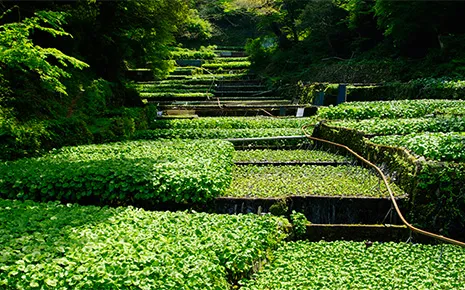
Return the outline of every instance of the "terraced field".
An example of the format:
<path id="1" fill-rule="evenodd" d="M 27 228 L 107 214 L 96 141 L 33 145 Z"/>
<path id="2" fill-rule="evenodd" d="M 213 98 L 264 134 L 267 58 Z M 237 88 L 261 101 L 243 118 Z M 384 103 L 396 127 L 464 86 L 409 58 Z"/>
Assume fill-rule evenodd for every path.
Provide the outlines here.
<path id="1" fill-rule="evenodd" d="M 131 71 L 132 74 L 143 76 L 135 85 L 145 103 L 157 105 L 159 109 L 164 111 L 165 116 L 173 115 L 173 110 L 178 110 L 177 115 L 207 114 L 212 111 L 218 115 L 225 114 L 227 109 L 240 109 L 249 115 L 264 115 L 263 109 L 270 111 L 288 107 L 295 111 L 296 105 L 291 102 L 292 96 L 277 95 L 274 91 L 269 89 L 255 74 L 249 71 L 250 62 L 242 50 L 233 51 L 221 50 L 216 50 L 213 56 L 206 49 L 195 52 L 191 52 L 184 50 L 174 51 L 173 56 L 177 61 L 177 67 L 165 80 L 150 80 L 150 71 L 138 70 Z M 196 112 L 183 112 L 183 110 L 192 110 Z M 184 55 L 188 59 L 181 59 Z"/>
<path id="2" fill-rule="evenodd" d="M 320 109 L 316 116 L 297 118 L 293 110 L 304 105 L 291 103 L 292 96 L 278 96 L 248 70 L 250 63 L 242 50 L 204 48 L 194 51 L 179 48 L 172 51 L 172 58 L 177 61 L 177 69 L 165 80 L 150 80 L 145 69 L 131 71 L 140 78 L 135 86 L 146 103 L 155 104 L 162 114 L 131 135 L 132 141 L 61 148 L 38 158 L 29 158 L 0 164 L 0 288 L 13 289 L 392 289 L 464 289 L 465 250 L 457 246 L 414 244 L 405 227 L 401 226 L 380 177 L 351 156 L 309 140 L 303 135 L 302 126 L 312 124 L 307 133 L 345 144 L 381 165 L 405 214 L 419 224 L 433 231 L 438 224 L 445 235 L 460 233 L 464 226 L 463 185 L 464 101 L 432 100 L 354 103 Z M 311 228 L 333 229 L 342 238 L 362 241 L 309 242 L 292 240 L 308 238 Z M 367 229 L 381 228 L 391 243 L 378 243 L 377 231 L 366 233 Z M 229 202 L 223 215 L 205 212 L 220 212 L 218 203 Z M 408 235 L 390 239 L 391 229 Z M 205 117 L 212 112 L 224 117 Z M 148 211 L 160 207 L 170 211 Z M 365 231 L 362 240 L 358 231 Z"/>

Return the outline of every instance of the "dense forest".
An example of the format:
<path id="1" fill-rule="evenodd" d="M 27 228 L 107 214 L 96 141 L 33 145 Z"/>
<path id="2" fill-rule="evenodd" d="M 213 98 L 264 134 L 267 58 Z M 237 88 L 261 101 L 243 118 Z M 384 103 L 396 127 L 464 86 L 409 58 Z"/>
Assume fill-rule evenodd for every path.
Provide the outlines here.
<path id="1" fill-rule="evenodd" d="M 123 108 L 144 106 L 126 73 L 129 68 L 150 68 L 155 76 L 162 78 L 172 71 L 175 55 L 187 49 L 208 50 L 209 45 L 245 46 L 252 62 L 252 68 L 275 85 L 299 82 L 358 82 L 367 83 L 432 78 L 457 80 L 463 78 L 465 57 L 462 47 L 465 42 L 464 1 L 372 1 L 344 0 L 322 1 L 280 0 L 173 0 L 113 1 L 82 0 L 78 1 L 0 1 L 0 125 L 1 145 L 6 155 L 18 157 L 36 152 L 47 144 L 46 149 L 101 140 L 120 140 L 127 134 L 127 119 L 142 112 Z M 155 109 L 145 108 L 143 114 L 153 114 Z"/>

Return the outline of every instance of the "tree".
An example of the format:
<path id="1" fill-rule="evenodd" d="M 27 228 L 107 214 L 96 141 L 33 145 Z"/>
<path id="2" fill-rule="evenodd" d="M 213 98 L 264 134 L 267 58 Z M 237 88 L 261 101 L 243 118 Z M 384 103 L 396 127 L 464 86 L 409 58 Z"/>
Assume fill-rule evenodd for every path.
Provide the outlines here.
<path id="1" fill-rule="evenodd" d="M 55 48 L 45 48 L 33 43 L 31 36 L 34 30 L 39 30 L 48 33 L 54 37 L 61 36 L 65 36 L 72 37 L 69 33 L 65 32 L 62 27 L 65 22 L 63 13 L 48 11 L 37 11 L 34 17 L 27 18 L 20 22 L 8 23 L 0 26 L 0 67 L 4 70 L 20 71 L 26 74 L 36 74 L 40 79 L 44 88 L 67 95 L 66 88 L 61 81 L 64 78 L 69 78 L 71 75 L 64 69 L 70 65 L 75 68 L 82 69 L 89 66 L 87 64 L 73 57 L 67 55 Z"/>
<path id="2" fill-rule="evenodd" d="M 430 48 L 443 48 L 441 36 L 452 34 L 463 34 L 465 31 L 465 19 L 462 17 L 465 12 L 465 3 L 460 1 L 399 1 L 377 0 L 375 7 L 375 15 L 377 16 L 378 24 L 384 32 L 385 36 L 392 38 L 396 47 L 404 54 L 408 56 L 421 57 L 425 56 Z"/>

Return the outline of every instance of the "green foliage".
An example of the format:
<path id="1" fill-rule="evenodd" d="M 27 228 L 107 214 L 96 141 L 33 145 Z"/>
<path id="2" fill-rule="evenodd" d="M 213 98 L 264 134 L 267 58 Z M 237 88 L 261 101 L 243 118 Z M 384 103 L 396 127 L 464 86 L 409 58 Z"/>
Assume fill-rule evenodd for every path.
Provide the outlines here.
<path id="1" fill-rule="evenodd" d="M 296 238 L 304 238 L 307 231 L 307 225 L 309 222 L 306 217 L 303 213 L 295 212 L 297 211 L 293 210 L 291 216 L 290 214 L 290 219 L 293 226 L 293 228 L 294 234 Z"/>
<path id="2" fill-rule="evenodd" d="M 11 160 L 27 156 L 36 156 L 42 152 L 42 141 L 49 138 L 50 135 L 46 128 L 46 124 L 38 122 L 30 122 L 23 124 L 19 124 L 14 118 L 10 118 L 1 122 L 0 123 L 0 160 Z"/>
<path id="3" fill-rule="evenodd" d="M 414 152 L 416 155 L 423 156 L 429 159 L 443 161 L 465 162 L 465 153 L 464 149 L 465 141 L 465 133 L 424 133 L 420 134 L 414 133 L 415 134 L 403 135 L 405 136 L 399 135 L 379 136 L 371 138 L 370 141 L 379 144 L 404 147 Z"/>
<path id="4" fill-rule="evenodd" d="M 223 141 L 140 141 L 132 142 L 62 148 L 40 158 L 19 160 L 14 162 L 8 162 L 0 165 L 0 196 L 4 198 L 43 200 L 60 200 L 70 202 L 83 202 L 114 205 L 133 204 L 148 206 L 162 202 L 205 202 L 222 193 L 229 184 L 233 148 L 231 144 Z"/>
<path id="5" fill-rule="evenodd" d="M 210 98 L 215 96 L 211 93 L 199 92 L 188 92 L 184 93 L 168 92 L 159 92 L 149 93 L 144 92 L 140 93 L 141 98 L 151 99 L 164 98 L 179 99 L 200 98 Z"/>
<path id="6" fill-rule="evenodd" d="M 463 186 L 463 181 L 465 177 L 465 163 L 461 163 L 449 162 L 445 163 L 431 162 L 422 163 L 417 176 L 418 188 L 412 196 L 416 210 L 411 214 L 412 219 L 415 223 L 427 226 L 437 232 L 442 232 L 449 236 L 455 237 L 461 240 L 465 237 L 465 189 Z"/>
<path id="7" fill-rule="evenodd" d="M 343 162 L 349 160 L 345 157 L 340 155 L 333 154 L 328 152 L 315 150 L 273 150 L 266 149 L 262 150 L 254 150 L 234 151 L 234 161 L 251 162 Z"/>
<path id="8" fill-rule="evenodd" d="M 269 209 L 269 211 L 272 215 L 279 216 L 283 216 L 287 214 L 289 209 L 287 203 L 286 199 L 282 199 L 277 202 L 272 204 Z"/>
<path id="9" fill-rule="evenodd" d="M 63 118 L 61 119 L 47 121 L 48 140 L 45 140 L 41 147 L 42 151 L 50 150 L 54 148 L 60 148 L 64 146 L 72 146 L 89 144 L 93 142 L 94 140 L 92 133 L 89 131 L 87 123 L 81 119 L 77 118 Z"/>
<path id="10" fill-rule="evenodd" d="M 10 69 L 20 71 L 27 74 L 34 73 L 38 75 L 44 88 L 67 95 L 66 88 L 62 83 L 61 78 L 70 78 L 70 74 L 64 69 L 69 65 L 76 68 L 81 69 L 89 66 L 87 64 L 73 57 L 67 55 L 55 48 L 45 48 L 34 44 L 31 38 L 31 33 L 35 30 L 39 30 L 48 33 L 54 37 L 61 36 L 70 36 L 70 34 L 64 31 L 62 27 L 66 23 L 64 19 L 65 15 L 62 13 L 50 11 L 37 11 L 34 17 L 27 18 L 21 22 L 8 23 L 0 26 L 0 63 Z M 60 66 L 50 62 L 50 58 L 53 58 L 56 63 Z"/>
<path id="11" fill-rule="evenodd" d="M 439 116 L 432 118 L 423 118 L 401 119 L 377 119 L 379 118 L 360 120 L 356 121 L 352 120 L 340 121 L 334 121 L 329 124 L 333 126 L 349 128 L 358 130 L 364 132 L 365 134 L 388 135 L 402 135 L 414 133 L 429 132 L 465 132 L 465 117 L 459 116 Z"/>
<path id="12" fill-rule="evenodd" d="M 176 92 L 187 92 L 194 91 L 196 92 L 201 91 L 206 92 L 211 86 L 211 82 L 208 84 L 185 84 L 175 82 L 177 83 L 160 83 L 162 84 L 154 83 L 148 83 L 136 84 L 136 89 L 140 92 L 155 92 L 159 91 Z"/>
<path id="13" fill-rule="evenodd" d="M 157 108 L 154 104 L 150 104 L 146 106 L 146 107 L 147 127 L 150 128 L 154 126 L 153 124 L 156 122 L 157 122 L 158 110 Z"/>
<path id="14" fill-rule="evenodd" d="M 77 94 L 76 99 L 76 109 L 83 113 L 84 115 L 89 116 L 97 116 L 102 114 L 106 110 L 107 100 L 111 99 L 112 91 L 111 84 L 108 82 L 100 78 L 91 81 L 89 85 L 83 88 L 81 88 L 81 92 Z"/>
<path id="15" fill-rule="evenodd" d="M 2 137 L 0 143 L 0 160 L 13 160 L 25 157 L 34 157 L 54 148 L 59 148 L 64 146 L 73 145 L 89 144 L 93 141 L 93 137 L 88 129 L 87 125 L 83 120 L 76 118 L 64 118 L 55 120 L 38 122 L 32 121 L 25 123 L 19 123 L 12 118 L 0 123 L 0 136 Z"/>
<path id="16" fill-rule="evenodd" d="M 347 99 L 350 101 L 380 101 L 393 100 L 416 99 L 465 99 L 465 82 L 458 80 L 451 80 L 448 78 L 424 78 L 422 79 L 416 79 L 405 82 L 396 81 L 392 82 L 386 82 L 381 85 L 371 86 L 361 86 L 347 85 Z M 338 84 L 312 84 L 305 86 L 309 89 L 315 86 L 319 86 L 319 91 L 324 91 L 327 96 L 337 96 Z"/>
<path id="17" fill-rule="evenodd" d="M 267 137 L 280 136 L 299 136 L 303 134 L 300 128 L 282 128 L 260 129 L 196 129 L 168 129 L 144 130 L 135 132 L 133 139 L 155 140 L 160 138 L 171 139 L 215 139 L 238 138 Z"/>
<path id="18" fill-rule="evenodd" d="M 255 39 L 249 39 L 246 44 L 246 52 L 250 57 L 252 64 L 254 68 L 263 69 L 271 62 L 271 58 L 274 52 L 277 48 L 275 43 L 272 38 L 259 38 Z"/>
<path id="19" fill-rule="evenodd" d="M 407 213 L 410 221 L 417 224 L 422 228 L 435 232 L 442 232 L 449 236 L 462 240 L 465 236 L 465 226 L 464 222 L 465 202 L 463 188 L 463 180 L 465 172 L 464 163 L 449 162 L 427 161 L 423 158 L 418 158 L 408 153 L 403 148 L 381 146 L 368 141 L 357 131 L 345 128 L 329 127 L 323 123 L 318 125 L 314 131 L 314 136 L 346 145 L 376 164 L 384 164 L 397 184 L 409 194 L 409 205 L 412 210 Z M 450 144 L 451 152 L 445 152 L 438 146 L 434 145 L 438 138 L 425 138 L 428 142 L 423 142 L 423 138 L 411 141 L 422 152 L 431 153 L 439 158 L 462 155 L 463 141 Z M 397 138 L 390 136 L 385 136 L 389 138 Z"/>
<path id="20" fill-rule="evenodd" d="M 275 258 L 273 262 L 266 265 L 262 271 L 254 275 L 252 279 L 242 281 L 243 290 L 262 289 L 385 289 L 391 288 L 400 289 L 458 289 L 462 287 L 465 275 L 462 269 L 465 262 L 465 252 L 463 248 L 451 245 L 431 245 L 396 243 L 375 243 L 367 248 L 364 242 L 349 242 L 345 241 L 312 243 L 303 241 L 284 243 L 275 253 Z"/>
<path id="21" fill-rule="evenodd" d="M 249 61 L 249 57 L 247 56 L 243 57 L 228 57 L 220 58 L 218 57 L 210 60 L 206 60 L 205 62 L 206 64 L 217 63 L 221 63 L 238 62 L 245 62 Z"/>
<path id="22" fill-rule="evenodd" d="M 0 287 L 8 289 L 55 289 L 59 288 L 92 289 L 230 289 L 230 283 L 247 276 L 253 269 L 255 264 L 267 259 L 270 253 L 286 236 L 284 228 L 288 221 L 270 216 L 242 215 L 236 216 L 181 212 L 153 212 L 132 208 L 102 208 L 90 206 L 85 207 L 71 204 L 41 203 L 0 200 L 0 221 L 2 225 L 0 239 L 0 252 L 1 258 Z"/>
<path id="23" fill-rule="evenodd" d="M 210 69 L 246 69 L 250 66 L 250 62 L 248 61 L 239 61 L 237 62 L 233 62 L 213 63 L 207 63 L 202 65 L 203 68 Z"/>
<path id="24" fill-rule="evenodd" d="M 213 30 L 212 24 L 208 20 L 201 18 L 198 11 L 194 9 L 190 9 L 187 17 L 187 21 L 184 22 L 178 33 L 178 40 L 179 38 L 184 42 L 188 41 L 189 42 L 195 41 L 196 42 L 202 42 L 211 38 Z"/>
<path id="25" fill-rule="evenodd" d="M 122 141 L 130 139 L 133 135 L 135 131 L 135 124 L 134 119 L 126 116 L 120 116 L 122 117 L 101 118 L 92 120 L 93 123 L 89 126 L 94 138 L 94 143 L 104 143 L 111 142 Z"/>
<path id="26" fill-rule="evenodd" d="M 379 178 L 368 170 L 364 168 L 356 166 L 317 166 L 311 165 L 287 166 L 264 166 L 248 165 L 246 166 L 235 166 L 233 172 L 233 180 L 230 188 L 222 195 L 237 197 L 284 197 L 292 195 L 297 195 L 301 196 L 310 195 L 333 196 L 370 196 L 374 197 L 387 196 L 388 194 L 384 188 L 379 188 Z M 404 193 L 394 185 L 391 186 L 397 195 L 403 195 Z"/>
<path id="27" fill-rule="evenodd" d="M 313 122 L 313 118 L 281 118 L 259 117 L 237 117 L 233 118 L 221 117 L 212 117 L 210 118 L 198 118 L 190 120 L 183 119 L 165 120 L 158 120 L 153 124 L 152 129 L 255 129 L 288 128 L 300 128 L 305 125 Z"/>
<path id="28" fill-rule="evenodd" d="M 169 80 L 167 81 L 174 83 L 173 81 L 187 82 L 194 83 L 204 83 L 208 80 L 210 85 L 213 80 L 221 80 L 225 81 L 230 80 L 238 80 L 248 75 L 248 72 L 242 72 L 226 73 L 219 71 L 218 71 L 214 74 L 206 74 L 184 75 L 171 75 Z"/>
<path id="29" fill-rule="evenodd" d="M 393 40 L 395 47 L 405 55 L 416 57 L 420 57 L 424 56 L 429 52 L 428 49 L 437 48 L 444 50 L 444 44 L 441 37 L 448 34 L 457 35 L 463 35 L 463 29 L 459 28 L 463 23 L 463 19 L 458 16 L 465 8 L 464 3 L 438 2 L 431 3 L 419 2 L 410 3 L 402 2 L 394 2 L 386 0 L 377 0 L 374 9 L 378 24 L 383 30 L 385 35 Z"/>
<path id="30" fill-rule="evenodd" d="M 198 50 L 188 49 L 183 48 L 179 47 L 172 47 L 170 48 L 169 57 L 171 59 L 178 60 L 187 59 L 185 60 L 194 59 L 201 59 L 205 60 L 209 59 L 213 59 L 216 55 L 214 51 L 216 48 L 216 46 L 201 46 Z"/>
<path id="31" fill-rule="evenodd" d="M 420 118 L 430 114 L 465 114 L 465 101 L 441 100 L 406 100 L 402 101 L 368 102 L 357 102 L 345 103 L 335 107 L 331 106 L 318 109 L 318 115 L 320 118 L 333 120 L 338 119 L 355 119 L 357 120 L 375 118 L 385 118 L 389 119 L 402 118 Z"/>

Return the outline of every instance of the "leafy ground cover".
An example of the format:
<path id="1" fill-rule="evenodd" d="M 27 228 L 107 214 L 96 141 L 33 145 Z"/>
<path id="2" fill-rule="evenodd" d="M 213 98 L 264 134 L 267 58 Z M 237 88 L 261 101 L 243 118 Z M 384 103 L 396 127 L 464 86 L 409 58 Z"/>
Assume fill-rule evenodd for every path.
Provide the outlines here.
<path id="1" fill-rule="evenodd" d="M 104 208 L 68 204 L 24 202 L 0 199 L 0 284 L 0 288 L 5 289 L 230 289 L 230 282 L 242 278 L 249 273 L 256 263 L 268 257 L 270 253 L 286 236 L 283 227 L 288 224 L 286 220 L 270 216 L 246 215 L 213 215 L 202 213 L 174 212 L 153 212 L 132 208 Z"/>
<path id="2" fill-rule="evenodd" d="M 203 64 L 202 67 L 209 69 L 216 69 L 221 68 L 225 69 L 242 68 L 246 68 L 250 67 L 250 61 L 239 61 L 231 62 L 233 61 L 229 62 L 225 62 L 209 63 Z"/>
<path id="3" fill-rule="evenodd" d="M 437 289 L 463 289 L 465 282 L 465 273 L 463 269 L 465 262 L 465 249 L 450 245 L 428 245 L 397 243 L 375 243 L 370 247 L 366 247 L 365 243 L 340 241 L 336 242 L 321 242 L 313 243 L 300 241 L 283 244 L 281 248 L 274 252 L 275 259 L 272 263 L 265 265 L 264 269 L 255 275 L 253 279 L 243 281 L 244 286 L 240 289 L 248 290 L 277 289 Z"/>
<path id="4" fill-rule="evenodd" d="M 161 83 L 143 83 L 135 84 L 134 86 L 141 92 L 149 92 L 157 90 L 182 90 L 205 89 L 205 90 L 209 89 L 211 85 L 210 83 L 204 84 L 200 84 L 178 83 L 173 83 L 167 82 L 165 81 L 164 83 L 160 82 Z"/>
<path id="5" fill-rule="evenodd" d="M 205 47 L 203 46 L 198 50 L 188 49 L 177 47 L 172 47 L 170 48 L 169 57 L 171 59 L 177 59 L 175 60 L 184 59 L 212 59 L 216 57 L 215 51 L 215 46 L 209 46 Z"/>
<path id="6" fill-rule="evenodd" d="M 170 76 L 170 80 L 211 80 L 209 81 L 216 80 L 220 81 L 222 80 L 237 79 L 241 79 L 241 77 L 245 77 L 248 76 L 248 72 L 239 72 L 235 73 L 225 73 L 207 74 L 209 73 L 204 74 L 188 75 L 180 75 L 178 76 L 174 75 Z"/>
<path id="7" fill-rule="evenodd" d="M 355 121 L 351 120 L 331 122 L 329 125 L 354 129 L 364 132 L 366 134 L 389 135 L 400 135 L 423 132 L 465 132 L 465 117 L 461 116 L 442 117 L 440 116 L 435 118 L 424 118 L 402 119 L 394 119 L 382 120 L 377 118 L 375 119 L 368 119 Z"/>
<path id="8" fill-rule="evenodd" d="M 184 80 L 180 79 L 182 80 L 167 80 L 153 81 L 139 82 L 134 85 L 137 87 L 142 87 L 147 86 L 156 87 L 160 86 L 163 87 L 175 88 L 179 86 L 189 87 L 199 85 L 211 86 L 212 80 L 194 79 Z"/>
<path id="9" fill-rule="evenodd" d="M 199 85 L 185 86 L 187 85 L 174 86 L 170 87 L 165 85 L 163 86 L 149 85 L 145 85 L 141 86 L 137 86 L 136 88 L 142 93 L 204 93 L 208 91 L 212 88 L 208 85 Z"/>
<path id="10" fill-rule="evenodd" d="M 220 194 L 228 186 L 231 179 L 230 173 L 232 161 L 233 146 L 229 142 L 219 141 L 193 140 L 191 141 L 142 141 L 72 147 L 66 147 L 39 158 L 21 160 L 0 164 L 0 197 L 13 199 L 56 200 L 118 205 L 133 204 L 151 205 L 160 202 L 204 202 Z"/>
<path id="11" fill-rule="evenodd" d="M 310 165 L 288 166 L 265 166 L 247 165 L 245 166 L 234 166 L 233 173 L 233 178 L 230 188 L 222 195 L 230 197 L 282 197 L 294 195 L 350 196 L 369 196 L 374 197 L 387 196 L 388 194 L 384 186 L 379 187 L 379 178 L 366 169 L 361 167 L 348 165 L 336 166 L 316 166 Z M 403 195 L 402 191 L 392 183 L 392 188 L 397 195 Z"/>
<path id="12" fill-rule="evenodd" d="M 233 159 L 237 162 L 291 162 L 295 161 L 310 162 L 316 162 L 320 161 L 331 162 L 341 162 L 348 161 L 348 158 L 341 155 L 333 154 L 325 151 L 315 150 L 273 150 L 265 149 L 263 150 L 249 150 L 235 151 Z"/>
<path id="13" fill-rule="evenodd" d="M 416 154 L 433 160 L 444 161 L 465 162 L 465 133 L 424 133 L 422 134 L 394 135 L 384 136 L 377 136 L 370 139 L 370 141 L 374 143 L 399 147 L 404 147 L 410 150 Z"/>
<path id="14" fill-rule="evenodd" d="M 198 118 L 190 120 L 186 119 L 164 120 L 156 120 L 151 127 L 154 129 L 255 129 L 278 128 L 300 128 L 305 125 L 310 123 L 314 123 L 315 118 L 282 118 L 260 117 L 211 117 L 209 118 Z"/>
<path id="15" fill-rule="evenodd" d="M 249 61 L 249 58 L 247 57 L 226 57 L 222 58 L 217 58 L 209 60 L 207 60 L 204 62 L 209 64 L 212 63 L 217 63 L 234 62 L 242 62 Z M 250 63 L 249 64 L 250 66 Z"/>
<path id="16" fill-rule="evenodd" d="M 403 100 L 401 101 L 364 102 L 356 102 L 344 103 L 335 107 L 332 106 L 319 109 L 318 114 L 320 118 L 333 120 L 340 119 L 352 119 L 359 120 L 363 119 L 380 118 L 392 119 L 399 118 L 421 118 L 431 114 L 444 114 L 465 115 L 465 101 L 461 100 Z"/>
<path id="17" fill-rule="evenodd" d="M 198 98 L 210 98 L 214 96 L 212 93 L 200 92 L 185 92 L 181 93 L 171 92 L 153 92 L 147 93 L 149 92 L 144 92 L 139 95 L 143 98 L 154 98 L 152 99 L 161 98 L 177 98 L 181 99 Z"/>
<path id="18" fill-rule="evenodd" d="M 162 138 L 171 139 L 216 139 L 239 138 L 265 137 L 286 136 L 301 136 L 303 131 L 299 128 L 278 128 L 256 129 L 203 129 L 198 128 L 194 129 L 161 129 L 137 131 L 134 135 L 134 139 L 154 140 Z"/>

